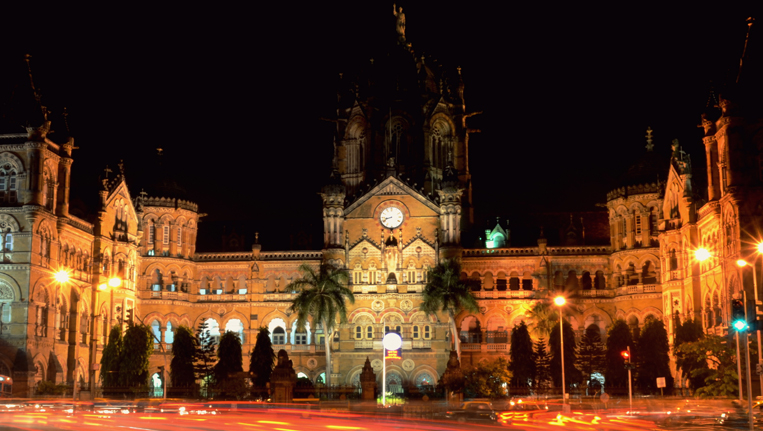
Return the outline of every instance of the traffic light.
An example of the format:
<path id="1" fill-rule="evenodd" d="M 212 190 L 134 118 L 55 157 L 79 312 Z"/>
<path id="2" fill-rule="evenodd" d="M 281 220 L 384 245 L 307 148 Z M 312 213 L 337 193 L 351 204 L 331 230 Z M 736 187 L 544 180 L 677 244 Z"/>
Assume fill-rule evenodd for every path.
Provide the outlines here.
<path id="1" fill-rule="evenodd" d="M 630 353 L 627 351 L 623 351 L 622 350 L 621 355 L 625 361 L 626 364 L 630 362 Z"/>
<path id="2" fill-rule="evenodd" d="M 735 329 L 739 332 L 747 330 L 749 326 L 746 320 L 745 313 L 745 305 L 742 299 L 732 299 L 731 303 L 732 325 Z"/>

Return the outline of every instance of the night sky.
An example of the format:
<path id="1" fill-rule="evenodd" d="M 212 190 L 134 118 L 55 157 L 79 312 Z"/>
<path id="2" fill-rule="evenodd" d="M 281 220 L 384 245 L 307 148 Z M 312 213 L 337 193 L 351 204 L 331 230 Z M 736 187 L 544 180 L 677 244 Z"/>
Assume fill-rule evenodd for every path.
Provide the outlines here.
<path id="1" fill-rule="evenodd" d="M 164 164 L 177 172 L 177 179 L 199 203 L 210 232 L 225 224 L 260 233 L 263 243 L 283 246 L 273 238 L 288 236 L 290 226 L 321 225 L 319 187 L 330 172 L 334 125 L 321 120 L 335 112 L 336 76 L 351 64 L 367 61 L 395 40 L 391 1 L 342 2 L 280 3 L 244 7 L 207 3 L 200 7 L 188 3 L 143 9 L 124 2 L 97 9 L 74 8 L 2 13 L 17 20 L 2 30 L 2 80 L 24 80 L 23 54 L 31 53 L 34 78 L 43 95 L 43 102 L 57 113 L 66 105 L 71 132 L 80 148 L 74 154 L 72 197 L 87 207 L 97 198 L 98 180 L 104 167 L 125 160 L 127 180 L 134 195 L 154 177 L 155 147 L 164 148 Z M 562 7 L 509 3 L 501 6 L 468 4 L 446 9 L 441 1 L 402 2 L 407 21 L 407 38 L 417 52 L 431 53 L 445 65 L 463 67 L 468 111 L 484 111 L 469 123 L 483 132 L 471 137 L 470 154 L 477 220 L 532 211 L 578 211 L 595 209 L 631 163 L 645 151 L 645 129 L 652 126 L 657 150 L 666 151 L 674 137 L 692 157 L 695 177 L 704 177 L 704 151 L 698 124 L 709 95 L 710 83 L 735 75 L 746 32 L 745 19 L 755 12 L 741 8 L 692 9 L 647 8 L 644 2 L 605 8 L 572 3 Z M 205 243 L 213 249 L 216 239 Z"/>

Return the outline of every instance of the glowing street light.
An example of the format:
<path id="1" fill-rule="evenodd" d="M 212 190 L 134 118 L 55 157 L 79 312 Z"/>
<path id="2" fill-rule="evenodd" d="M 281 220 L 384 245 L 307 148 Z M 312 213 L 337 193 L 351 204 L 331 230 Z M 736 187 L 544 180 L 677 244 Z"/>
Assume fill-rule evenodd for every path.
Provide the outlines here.
<path id="1" fill-rule="evenodd" d="M 711 252 L 704 248 L 699 248 L 694 251 L 694 255 L 696 260 L 702 262 L 708 260 L 711 256 Z"/>
<path id="2" fill-rule="evenodd" d="M 90 388 L 91 396 L 95 396 L 95 371 L 94 367 L 96 355 L 96 319 L 101 316 L 95 314 L 96 306 L 98 302 L 98 291 L 106 291 L 109 287 L 116 288 L 122 286 L 122 279 L 118 277 L 110 277 L 106 283 L 95 284 L 91 285 L 92 289 L 91 308 L 91 332 L 90 355 Z M 62 269 L 54 273 L 54 280 L 60 284 L 71 283 L 78 285 L 71 278 L 70 271 Z M 164 392 L 166 397 L 166 389 Z"/>
<path id="3" fill-rule="evenodd" d="M 560 341 L 561 363 L 562 391 L 563 403 L 566 411 L 566 399 L 565 376 L 564 358 L 563 327 L 563 321 L 562 308 L 560 308 L 566 304 L 566 299 L 562 296 L 558 296 L 554 299 L 554 303 L 559 307 L 560 334 Z"/>

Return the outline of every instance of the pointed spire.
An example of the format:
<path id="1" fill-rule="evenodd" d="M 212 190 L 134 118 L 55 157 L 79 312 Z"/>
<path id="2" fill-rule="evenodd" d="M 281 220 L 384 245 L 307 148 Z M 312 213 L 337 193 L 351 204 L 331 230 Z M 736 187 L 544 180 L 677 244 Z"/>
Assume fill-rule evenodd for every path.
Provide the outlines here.
<path id="1" fill-rule="evenodd" d="M 747 55 L 747 51 L 749 40 L 751 28 L 755 20 L 753 17 L 748 17 L 746 21 L 748 27 L 745 39 L 745 41 L 741 57 L 740 57 L 738 74 L 735 82 L 739 84 L 742 73 L 744 61 Z"/>

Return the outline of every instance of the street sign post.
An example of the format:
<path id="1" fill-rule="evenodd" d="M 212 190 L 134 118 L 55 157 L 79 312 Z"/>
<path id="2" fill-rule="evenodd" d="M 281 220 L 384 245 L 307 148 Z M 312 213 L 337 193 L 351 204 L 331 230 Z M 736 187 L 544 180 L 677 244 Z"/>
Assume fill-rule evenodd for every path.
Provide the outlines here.
<path id="1" fill-rule="evenodd" d="M 663 390 L 666 386 L 666 381 L 665 377 L 657 377 L 656 380 L 657 387 L 661 389 L 661 396 L 664 396 L 664 394 Z"/>

